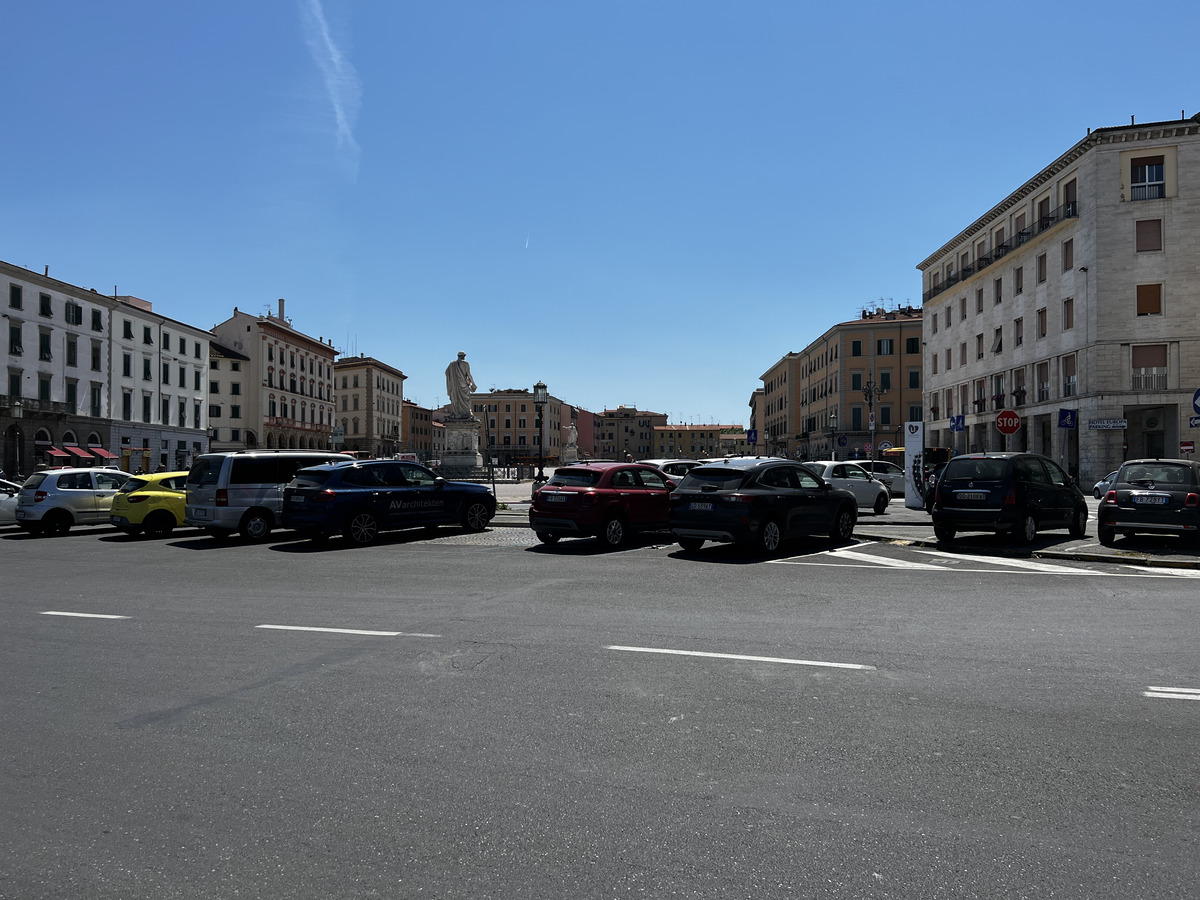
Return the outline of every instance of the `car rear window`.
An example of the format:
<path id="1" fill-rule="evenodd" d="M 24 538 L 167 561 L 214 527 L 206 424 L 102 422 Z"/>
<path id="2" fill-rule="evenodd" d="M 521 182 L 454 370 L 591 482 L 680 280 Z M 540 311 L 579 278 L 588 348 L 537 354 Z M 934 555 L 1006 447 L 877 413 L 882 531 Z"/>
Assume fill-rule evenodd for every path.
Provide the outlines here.
<path id="1" fill-rule="evenodd" d="M 1136 463 L 1122 467 L 1117 481 L 1129 483 L 1167 485 L 1174 484 L 1191 487 L 1197 485 L 1193 467 L 1167 463 Z"/>
<path id="2" fill-rule="evenodd" d="M 691 469 L 679 487 L 696 489 L 708 486 L 724 490 L 730 490 L 738 488 L 744 481 L 746 474 L 745 470 L 722 467 L 700 467 Z"/>
<path id="3" fill-rule="evenodd" d="M 33 475 L 32 475 L 23 483 L 22 487 L 25 489 L 35 489 L 41 486 L 46 477 L 45 473 L 38 473 Z"/>
<path id="4" fill-rule="evenodd" d="M 319 487 L 327 481 L 332 473 L 326 470 L 299 470 L 289 484 L 290 487 L 297 488 L 314 488 Z"/>
<path id="5" fill-rule="evenodd" d="M 122 485 L 118 490 L 119 493 L 129 493 L 140 489 L 150 484 L 147 480 L 136 478 L 131 478 Z"/>
<path id="6" fill-rule="evenodd" d="M 997 481 L 1003 478 L 1007 460 L 1003 459 L 975 458 L 956 458 L 948 463 L 944 475 L 944 480 L 967 479 L 985 481 Z"/>
<path id="7" fill-rule="evenodd" d="M 202 485 L 217 484 L 221 467 L 224 457 L 216 456 L 202 456 L 196 459 L 189 471 L 186 483 L 194 485 Z"/>
<path id="8" fill-rule="evenodd" d="M 600 481 L 601 473 L 593 470 L 579 469 L 557 470 L 549 481 L 549 485 L 562 486 L 591 487 L 596 485 Z"/>

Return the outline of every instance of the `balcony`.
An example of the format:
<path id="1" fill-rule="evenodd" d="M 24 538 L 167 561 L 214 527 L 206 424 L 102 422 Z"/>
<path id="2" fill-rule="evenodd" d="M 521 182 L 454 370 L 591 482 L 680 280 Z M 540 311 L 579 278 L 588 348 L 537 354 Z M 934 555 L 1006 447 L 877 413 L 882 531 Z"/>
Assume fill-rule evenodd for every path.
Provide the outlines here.
<path id="1" fill-rule="evenodd" d="M 1136 391 L 1155 390 L 1166 390 L 1168 385 L 1168 370 L 1164 367 L 1132 369 L 1131 389 Z"/>
<path id="2" fill-rule="evenodd" d="M 923 294 L 923 301 L 927 301 L 965 280 L 1044 232 L 1049 230 L 1067 219 L 1078 217 L 1078 202 L 1074 201 L 1064 205 L 1044 216 L 1039 216 L 1035 224 L 1017 233 L 1010 239 L 994 247 L 991 252 L 981 255 L 972 263 L 963 267 L 957 272 L 949 273 L 944 281 L 935 284 Z"/>

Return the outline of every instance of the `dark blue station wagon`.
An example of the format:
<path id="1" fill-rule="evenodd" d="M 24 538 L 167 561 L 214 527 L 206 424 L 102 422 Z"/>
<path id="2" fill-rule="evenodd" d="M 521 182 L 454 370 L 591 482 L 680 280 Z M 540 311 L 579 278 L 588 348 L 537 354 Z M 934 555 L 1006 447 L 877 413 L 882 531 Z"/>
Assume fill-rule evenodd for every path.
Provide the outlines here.
<path id="1" fill-rule="evenodd" d="M 385 460 L 371 460 L 321 465 L 300 470 L 283 491 L 282 524 L 316 540 L 339 533 L 356 545 L 372 544 L 380 531 L 454 524 L 475 532 L 484 530 L 494 515 L 496 507 L 495 497 L 486 486 L 472 483 L 447 481 L 421 465 L 409 462 Z"/>

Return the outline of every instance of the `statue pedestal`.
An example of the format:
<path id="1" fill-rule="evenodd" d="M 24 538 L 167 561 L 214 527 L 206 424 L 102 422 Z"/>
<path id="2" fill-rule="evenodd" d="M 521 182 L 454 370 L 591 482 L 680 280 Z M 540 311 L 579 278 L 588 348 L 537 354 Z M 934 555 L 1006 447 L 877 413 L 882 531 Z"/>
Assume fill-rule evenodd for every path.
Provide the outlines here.
<path id="1" fill-rule="evenodd" d="M 469 417 L 447 417 L 444 421 L 446 444 L 441 469 L 446 476 L 451 477 L 458 473 L 466 474 L 483 467 L 483 460 L 479 450 L 480 435 L 478 418 Z"/>
<path id="2" fill-rule="evenodd" d="M 565 464 L 569 464 L 578 462 L 578 450 L 576 446 L 566 446 L 562 452 L 562 462 Z"/>

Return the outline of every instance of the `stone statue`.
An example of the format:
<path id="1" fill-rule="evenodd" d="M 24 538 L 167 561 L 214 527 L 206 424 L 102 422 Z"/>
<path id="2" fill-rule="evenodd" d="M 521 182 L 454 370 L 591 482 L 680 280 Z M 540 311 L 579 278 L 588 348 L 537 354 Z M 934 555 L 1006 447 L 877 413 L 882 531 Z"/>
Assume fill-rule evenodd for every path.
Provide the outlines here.
<path id="1" fill-rule="evenodd" d="M 473 419 L 470 400 L 471 393 L 476 390 L 476 384 L 472 377 L 469 363 L 465 359 L 466 353 L 461 351 L 457 355 L 457 360 L 451 362 L 446 369 L 446 384 L 451 418 Z"/>
<path id="2" fill-rule="evenodd" d="M 575 424 L 571 423 L 568 428 L 567 437 L 567 442 L 566 447 L 577 447 L 577 428 Z"/>

